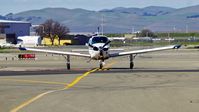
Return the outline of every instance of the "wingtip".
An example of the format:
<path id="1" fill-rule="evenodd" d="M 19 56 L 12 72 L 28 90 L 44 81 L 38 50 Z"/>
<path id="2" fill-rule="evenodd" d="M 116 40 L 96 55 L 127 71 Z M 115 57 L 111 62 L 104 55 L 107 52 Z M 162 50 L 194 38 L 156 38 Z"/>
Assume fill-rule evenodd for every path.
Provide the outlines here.
<path id="1" fill-rule="evenodd" d="M 19 47 L 19 50 L 25 50 L 27 49 L 23 47 Z"/>
<path id="2" fill-rule="evenodd" d="M 183 45 L 179 44 L 181 45 L 175 45 L 173 49 L 178 49 Z"/>

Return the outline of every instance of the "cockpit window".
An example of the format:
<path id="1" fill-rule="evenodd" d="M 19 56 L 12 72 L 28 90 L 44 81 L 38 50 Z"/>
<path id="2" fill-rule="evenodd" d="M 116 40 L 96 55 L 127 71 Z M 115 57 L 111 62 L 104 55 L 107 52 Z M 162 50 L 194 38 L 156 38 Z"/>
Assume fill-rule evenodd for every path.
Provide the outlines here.
<path id="1" fill-rule="evenodd" d="M 99 43 L 105 43 L 109 40 L 108 39 L 107 37 L 101 37 L 97 36 L 99 37 L 93 37 L 92 40 L 92 44 Z"/>

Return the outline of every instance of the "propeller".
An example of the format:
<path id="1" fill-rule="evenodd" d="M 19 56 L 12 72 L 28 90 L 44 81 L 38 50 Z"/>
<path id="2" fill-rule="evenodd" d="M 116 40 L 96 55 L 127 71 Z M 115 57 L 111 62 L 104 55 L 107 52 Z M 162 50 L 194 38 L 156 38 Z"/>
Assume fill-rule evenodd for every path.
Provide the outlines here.
<path id="1" fill-rule="evenodd" d="M 100 49 L 100 56 L 103 56 L 103 50 L 105 50 L 105 48 L 103 48 L 111 42 L 112 41 L 108 41 L 101 47 L 100 47 L 99 51 Z M 107 50 L 108 50 L 108 49 L 107 48 Z"/>
<path id="2" fill-rule="evenodd" d="M 100 51 L 100 55 L 101 55 L 103 50 L 104 50 L 104 47 L 108 45 L 111 41 L 107 41 L 103 46 L 98 48 L 99 47 L 94 46 L 89 43 L 88 46 L 92 48 L 94 49 L 92 50 L 99 51 Z"/>

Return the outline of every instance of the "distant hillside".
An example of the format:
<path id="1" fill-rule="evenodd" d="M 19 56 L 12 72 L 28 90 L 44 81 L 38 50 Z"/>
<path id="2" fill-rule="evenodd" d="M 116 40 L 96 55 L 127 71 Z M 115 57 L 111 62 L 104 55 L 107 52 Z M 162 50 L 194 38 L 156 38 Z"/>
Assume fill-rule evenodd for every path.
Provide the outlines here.
<path id="1" fill-rule="evenodd" d="M 141 16 L 155 16 L 164 15 L 169 13 L 173 11 L 174 10 L 176 9 L 173 8 L 165 7 L 151 6 L 150 7 L 146 7 L 141 9 L 139 8 L 126 8 L 120 7 L 112 9 L 107 9 L 99 11 L 102 12 L 115 12 L 122 13 L 133 14 Z"/>
<path id="2" fill-rule="evenodd" d="M 64 24 L 70 28 L 72 32 L 96 32 L 97 28 L 101 23 L 102 17 L 104 17 L 104 28 L 105 32 L 111 32 L 117 33 L 130 32 L 133 30 L 138 31 L 144 28 L 148 28 L 154 31 L 158 31 L 162 32 L 169 31 L 171 32 L 176 31 L 183 31 L 187 30 L 192 31 L 197 31 L 199 28 L 199 4 L 198 6 L 186 7 L 187 8 L 176 9 L 168 7 L 153 6 L 142 8 L 129 8 L 119 7 L 112 9 L 106 9 L 98 11 L 93 11 L 82 9 L 78 9 L 56 8 L 48 8 L 37 10 L 31 10 L 15 14 L 10 13 L 10 14 L 4 16 L 0 16 L 0 19 L 27 21 L 31 22 L 33 24 L 39 24 L 43 23 L 46 19 L 53 19 L 58 21 Z"/>

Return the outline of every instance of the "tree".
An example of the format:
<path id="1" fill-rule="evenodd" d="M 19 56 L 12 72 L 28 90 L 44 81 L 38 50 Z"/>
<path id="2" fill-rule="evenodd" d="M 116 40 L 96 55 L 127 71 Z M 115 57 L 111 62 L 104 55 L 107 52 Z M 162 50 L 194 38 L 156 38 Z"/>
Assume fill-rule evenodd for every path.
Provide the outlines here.
<path id="1" fill-rule="evenodd" d="M 143 29 L 140 33 L 137 34 L 138 37 L 157 37 L 151 30 L 147 29 Z"/>
<path id="2" fill-rule="evenodd" d="M 55 22 L 54 29 L 54 35 L 55 33 L 58 38 L 59 44 L 60 46 L 60 42 L 62 38 L 63 39 L 69 32 L 69 29 L 65 26 L 62 25 L 57 22 Z"/>
<path id="3" fill-rule="evenodd" d="M 38 26 L 40 27 L 36 28 L 36 33 L 42 37 L 49 37 L 51 41 L 51 44 L 54 45 L 54 41 L 57 37 L 59 41 L 59 46 L 60 44 L 60 40 L 64 38 L 69 32 L 69 28 L 65 27 L 67 26 L 62 25 L 58 22 L 51 19 L 47 20 L 42 24 Z"/>

